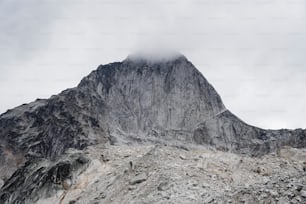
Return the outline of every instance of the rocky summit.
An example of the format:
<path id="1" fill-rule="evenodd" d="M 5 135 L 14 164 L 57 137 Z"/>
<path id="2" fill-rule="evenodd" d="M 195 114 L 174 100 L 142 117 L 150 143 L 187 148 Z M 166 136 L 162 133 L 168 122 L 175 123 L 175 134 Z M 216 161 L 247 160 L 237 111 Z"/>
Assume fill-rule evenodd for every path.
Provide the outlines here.
<path id="1" fill-rule="evenodd" d="M 181 53 L 171 57 L 155 59 L 132 55 L 123 61 L 102 65 L 81 80 L 78 86 L 64 91 L 47 99 L 38 99 L 32 103 L 21 105 L 0 115 L 0 203 L 181 203 L 306 203 L 306 129 L 288 130 L 266 130 L 246 124 L 233 114 L 226 108 L 217 92 L 198 70 Z"/>

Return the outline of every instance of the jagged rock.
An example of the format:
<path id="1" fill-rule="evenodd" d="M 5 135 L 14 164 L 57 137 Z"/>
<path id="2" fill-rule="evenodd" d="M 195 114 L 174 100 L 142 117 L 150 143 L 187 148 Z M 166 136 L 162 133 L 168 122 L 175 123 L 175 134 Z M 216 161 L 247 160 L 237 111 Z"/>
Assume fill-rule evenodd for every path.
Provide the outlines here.
<path id="1" fill-rule="evenodd" d="M 100 193 L 100 198 L 103 199 L 107 198 L 106 197 L 106 194 L 103 192 Z"/>
<path id="2" fill-rule="evenodd" d="M 281 197 L 278 202 L 278 204 L 286 204 L 290 203 L 288 199 L 289 198 L 283 197 Z"/>
<path id="3" fill-rule="evenodd" d="M 186 157 L 182 156 L 184 155 L 179 155 L 179 158 L 183 160 L 186 160 Z"/>
<path id="4" fill-rule="evenodd" d="M 131 179 L 129 183 L 131 184 L 129 185 L 134 185 L 140 183 L 141 183 L 147 180 L 147 174 L 145 173 L 140 173 L 140 174 Z"/>
<path id="5" fill-rule="evenodd" d="M 279 195 L 277 191 L 273 190 L 269 190 L 269 193 L 273 196 L 275 197 Z"/>
<path id="6" fill-rule="evenodd" d="M 166 191 L 164 190 L 168 189 L 169 183 L 167 181 L 163 181 L 165 182 L 162 182 L 158 185 L 157 190 L 160 191 Z"/>
<path id="7" fill-rule="evenodd" d="M 306 190 L 302 190 L 301 192 L 300 190 L 300 195 L 304 198 L 306 198 Z"/>
<path id="8" fill-rule="evenodd" d="M 59 189 L 67 190 L 73 185 L 73 181 L 77 179 L 77 176 L 83 172 L 87 167 L 90 160 L 82 155 L 78 154 L 73 154 L 60 159 L 54 163 L 46 160 L 32 160 L 28 161 L 25 165 L 18 169 L 5 183 L 1 189 L 0 196 L 0 203 L 7 204 L 14 202 L 29 203 L 35 202 L 41 198 L 50 197 L 54 195 Z"/>
<path id="9" fill-rule="evenodd" d="M 205 199 L 203 203 L 211 203 L 215 200 L 214 199 L 213 197 L 209 197 Z"/>
<path id="10" fill-rule="evenodd" d="M 129 190 L 131 191 L 136 189 L 136 187 L 134 186 L 129 186 L 128 189 Z"/>

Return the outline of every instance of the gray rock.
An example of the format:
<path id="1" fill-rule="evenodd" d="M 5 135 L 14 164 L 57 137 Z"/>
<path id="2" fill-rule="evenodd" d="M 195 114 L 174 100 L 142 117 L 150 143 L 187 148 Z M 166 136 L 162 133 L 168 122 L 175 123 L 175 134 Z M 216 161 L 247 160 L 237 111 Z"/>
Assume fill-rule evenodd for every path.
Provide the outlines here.
<path id="1" fill-rule="evenodd" d="M 296 188 L 297 191 L 301 191 L 303 189 L 303 185 L 297 185 Z"/>
<path id="2" fill-rule="evenodd" d="M 306 198 L 306 190 L 301 190 L 300 193 L 300 195 L 304 198 Z"/>
<path id="3" fill-rule="evenodd" d="M 179 158 L 182 160 L 186 160 L 186 157 L 183 155 L 179 155 Z"/>
<path id="4" fill-rule="evenodd" d="M 279 195 L 277 191 L 273 190 L 269 190 L 269 193 L 273 196 L 275 197 Z"/>
<path id="5" fill-rule="evenodd" d="M 169 187 L 169 183 L 167 181 L 163 181 L 165 182 L 162 182 L 158 185 L 157 190 L 160 191 L 164 191 L 168 189 Z"/>
<path id="6" fill-rule="evenodd" d="M 128 190 L 132 191 L 136 189 L 136 187 L 134 186 L 130 186 L 129 185 Z"/>
<path id="7" fill-rule="evenodd" d="M 67 190 L 71 187 L 73 180 L 77 179 L 77 176 L 85 170 L 88 166 L 90 160 L 84 156 L 79 154 L 75 154 L 63 157 L 54 162 L 50 162 L 46 160 L 38 159 L 29 161 L 15 172 L 8 181 L 7 180 L 1 189 L 0 194 L 0 203 L 6 204 L 7 203 L 11 203 L 12 200 L 17 203 L 21 202 L 32 203 L 37 200 L 41 198 L 49 197 L 56 194 L 57 191 L 62 189 Z"/>
<path id="8" fill-rule="evenodd" d="M 129 183 L 131 185 L 133 185 L 141 183 L 147 180 L 147 174 L 145 173 L 140 173 L 140 174 L 131 179 Z"/>
<path id="9" fill-rule="evenodd" d="M 294 130 L 288 130 L 284 129 L 280 130 L 265 130 L 248 125 L 243 122 L 229 111 L 226 111 L 201 124 L 202 127 L 200 127 L 194 132 L 194 136 L 196 141 L 201 144 L 210 144 L 217 147 L 221 150 L 224 150 L 254 156 L 258 156 L 266 154 L 270 152 L 275 152 L 282 146 L 286 145 L 298 148 L 302 148 L 306 146 L 306 135 L 305 130 L 300 129 Z"/>
<path id="10" fill-rule="evenodd" d="M 214 199 L 213 197 L 209 197 L 207 198 L 202 202 L 205 203 L 211 203 L 215 200 Z"/>
<path id="11" fill-rule="evenodd" d="M 105 199 L 106 198 L 106 194 L 103 192 L 101 192 L 99 197 L 102 199 Z"/>

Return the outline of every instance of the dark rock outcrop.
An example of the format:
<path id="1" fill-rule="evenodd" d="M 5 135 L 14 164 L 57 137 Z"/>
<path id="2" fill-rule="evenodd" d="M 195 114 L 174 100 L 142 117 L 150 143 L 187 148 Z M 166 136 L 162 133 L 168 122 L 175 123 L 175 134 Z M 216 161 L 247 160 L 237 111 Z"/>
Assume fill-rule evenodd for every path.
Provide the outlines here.
<path id="1" fill-rule="evenodd" d="M 2 188 L 0 194 L 0 203 L 31 203 L 35 202 L 41 198 L 53 196 L 58 190 L 68 190 L 73 183 L 77 176 L 83 172 L 87 167 L 89 165 L 90 159 L 80 154 L 72 154 L 55 162 L 51 162 L 47 160 L 41 159 L 30 160 L 25 163 L 22 167 L 17 170 L 5 184 Z"/>

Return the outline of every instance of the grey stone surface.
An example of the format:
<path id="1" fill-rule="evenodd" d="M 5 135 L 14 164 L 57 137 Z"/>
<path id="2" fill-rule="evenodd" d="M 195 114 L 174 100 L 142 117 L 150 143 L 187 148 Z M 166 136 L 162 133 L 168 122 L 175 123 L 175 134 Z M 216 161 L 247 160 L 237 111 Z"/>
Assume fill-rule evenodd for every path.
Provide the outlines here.
<path id="1" fill-rule="evenodd" d="M 209 144 L 215 146 L 219 149 L 244 154 L 254 156 L 260 156 L 272 152 L 277 152 L 282 146 L 290 146 L 298 148 L 302 148 L 306 147 L 306 131 L 302 129 L 290 130 L 285 129 L 277 130 L 266 130 L 248 125 L 242 121 L 228 110 L 202 123 L 194 132 L 194 138 L 197 143 L 202 144 Z"/>
<path id="2" fill-rule="evenodd" d="M 140 183 L 141 183 L 147 180 L 147 174 L 145 173 L 140 173 L 140 174 L 131 179 L 129 183 L 131 184 L 129 185 L 134 185 Z"/>
<path id="3" fill-rule="evenodd" d="M 302 197 L 305 198 L 306 198 L 306 190 L 303 190 L 300 192 Z"/>
<path id="4" fill-rule="evenodd" d="M 29 160 L 12 175 L 6 182 L 2 187 L 0 193 L 0 203 L 30 203 L 37 202 L 41 198 L 54 196 L 59 191 L 67 191 L 74 183 L 77 176 L 85 171 L 88 166 L 91 160 L 85 156 L 81 154 L 72 154 L 70 155 L 63 155 L 63 157 L 54 162 L 42 159 Z"/>
<path id="5" fill-rule="evenodd" d="M 57 178 L 45 183 L 49 185 L 39 185 L 40 181 L 44 181 L 41 176 L 35 181 L 31 173 L 27 173 L 17 179 L 28 178 L 29 189 L 36 185 L 40 186 L 32 191 L 31 195 L 40 195 L 36 197 L 31 197 L 24 195 L 26 203 L 59 203 L 64 204 L 75 203 L 79 204 L 90 203 L 112 204 L 131 203 L 170 203 L 182 204 L 215 203 L 226 203 L 230 200 L 234 203 L 266 204 L 271 203 L 306 203 L 306 198 L 302 197 L 300 186 L 306 186 L 306 174 L 301 170 L 302 162 L 306 157 L 306 151 L 301 149 L 282 149 L 280 155 L 276 157 L 270 154 L 262 157 L 247 157 L 242 155 L 205 148 L 200 146 L 193 146 L 187 151 L 174 147 L 159 145 L 121 145 L 117 146 L 91 146 L 83 150 L 81 154 L 71 153 L 75 155 L 90 158 L 90 162 L 80 167 L 81 171 L 72 171 L 71 187 L 67 188 L 53 181 L 65 181 L 71 176 L 57 176 Z M 68 159 L 70 154 L 61 156 L 55 163 L 48 164 L 38 162 L 36 167 L 45 166 L 51 169 L 68 160 L 71 165 L 75 159 Z M 12 195 L 23 195 L 21 189 L 25 189 L 23 183 Z M 105 163 L 100 157 L 101 153 L 108 154 L 109 161 Z M 254 171 L 259 167 L 265 167 L 265 174 Z M 134 163 L 135 169 L 127 170 L 131 159 Z M 183 155 L 187 160 L 179 160 L 179 155 Z M 132 180 L 137 180 L 136 185 L 129 185 Z M 146 176 L 135 178 L 145 172 Z M 44 194 L 44 189 L 48 189 L 49 194 Z M 23 196 L 18 196 L 19 202 Z M 304 155 L 302 159 L 298 154 Z M 126 154 L 131 155 L 126 159 Z M 11 198 L 9 203 L 13 203 Z"/>

